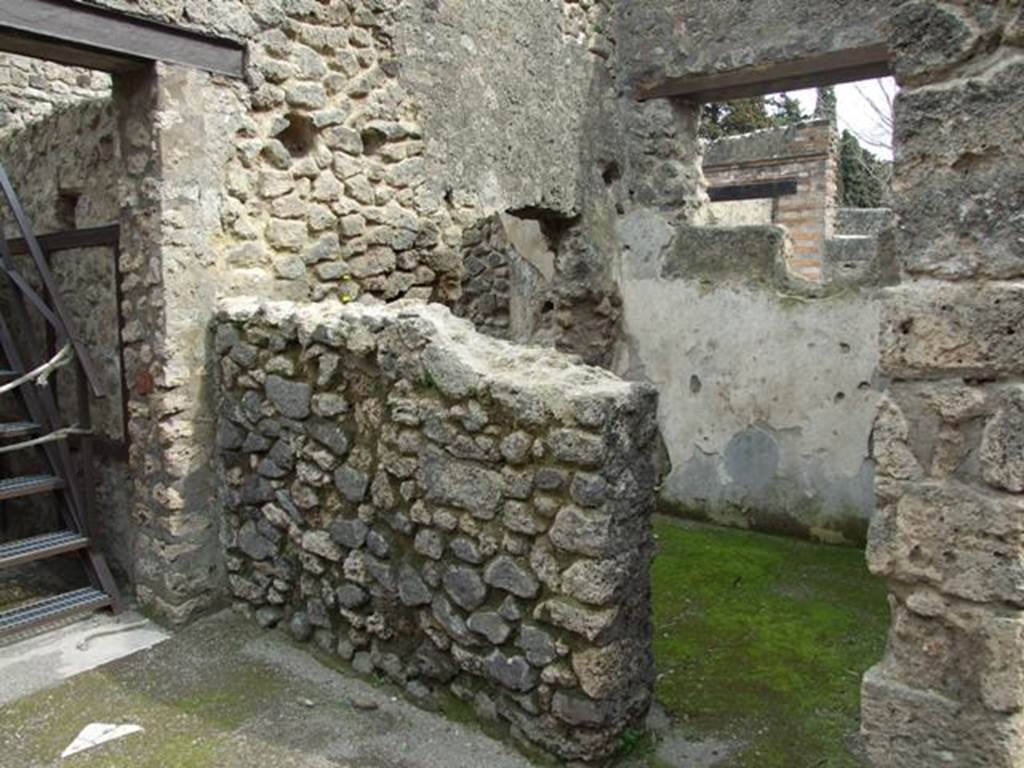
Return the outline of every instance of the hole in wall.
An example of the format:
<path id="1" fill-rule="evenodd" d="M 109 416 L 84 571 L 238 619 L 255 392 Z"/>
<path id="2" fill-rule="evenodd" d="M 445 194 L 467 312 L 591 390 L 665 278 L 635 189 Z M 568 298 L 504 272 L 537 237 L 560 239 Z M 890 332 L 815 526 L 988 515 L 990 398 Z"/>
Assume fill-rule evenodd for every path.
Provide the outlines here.
<path id="1" fill-rule="evenodd" d="M 690 382 L 689 386 L 691 394 L 696 395 L 700 393 L 702 389 L 702 382 L 700 378 L 696 375 L 692 375 L 690 378 Z"/>
<path id="2" fill-rule="evenodd" d="M 361 133 L 364 155 L 374 155 L 378 153 L 383 145 L 387 142 L 387 137 L 383 132 L 376 128 L 366 128 Z"/>
<path id="3" fill-rule="evenodd" d="M 56 219 L 61 229 L 66 229 L 71 230 L 76 228 L 77 210 L 78 205 L 81 195 L 79 191 L 63 190 L 58 193 L 56 205 Z"/>
<path id="4" fill-rule="evenodd" d="M 277 139 L 282 143 L 292 156 L 296 158 L 303 157 L 309 154 L 315 146 L 317 132 L 312 120 L 306 116 L 298 113 L 289 113 L 286 117 L 288 125 L 277 135 Z"/>
<path id="5" fill-rule="evenodd" d="M 617 161 L 612 161 L 606 165 L 602 173 L 602 178 L 605 184 L 609 186 L 621 178 L 621 171 Z"/>

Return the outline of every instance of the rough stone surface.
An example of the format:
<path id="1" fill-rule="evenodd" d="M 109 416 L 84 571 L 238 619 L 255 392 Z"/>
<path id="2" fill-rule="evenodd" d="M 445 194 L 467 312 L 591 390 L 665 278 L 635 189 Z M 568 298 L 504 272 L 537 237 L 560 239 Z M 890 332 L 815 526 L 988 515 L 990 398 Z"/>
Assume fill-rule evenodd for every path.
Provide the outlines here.
<path id="1" fill-rule="evenodd" d="M 874 766 L 918 768 L 939 765 L 1015 766 L 1024 761 L 1024 676 L 1021 669 L 1024 611 L 1021 515 L 1020 381 L 1024 368 L 1020 329 L 1022 295 L 1020 195 L 1021 99 L 1022 64 L 1014 30 L 1020 21 L 1020 8 L 999 4 L 914 1 L 901 4 L 893 17 L 890 44 L 896 73 L 903 85 L 896 111 L 896 246 L 907 281 L 883 293 L 881 364 L 889 383 L 873 440 L 880 461 L 875 485 L 880 505 L 869 534 L 869 565 L 888 580 L 893 618 L 884 659 L 863 677 L 862 728 L 868 757 Z"/>
<path id="2" fill-rule="evenodd" d="M 271 604 L 300 640 L 316 637 L 367 674 L 376 670 L 408 686 L 451 685 L 456 692 L 469 685 L 541 746 L 573 759 L 593 760 L 616 749 L 621 731 L 646 710 L 651 690 L 649 605 L 645 599 L 652 540 L 648 521 L 654 493 L 654 398 L 650 388 L 624 383 L 606 371 L 582 366 L 555 352 L 488 339 L 438 305 L 291 304 L 232 298 L 223 303 L 218 316 L 220 432 L 234 434 L 230 447 L 262 435 L 273 445 L 287 444 L 294 460 L 276 459 L 280 472 L 268 474 L 235 447 L 220 448 L 220 476 L 226 505 L 224 537 L 237 596 L 259 610 Z M 324 440 L 323 425 L 294 406 L 297 391 L 303 404 L 323 401 L 324 394 L 342 395 L 354 405 L 332 417 L 346 441 Z M 552 675 L 543 696 L 533 696 L 544 671 L 572 648 L 578 671 Z M 227 364 L 236 346 L 251 343 L 256 349 L 246 370 Z M 543 471 L 562 480 L 535 491 L 532 476 Z M 281 381 L 264 387 L 248 371 L 269 371 Z M 629 675 L 610 658 L 629 652 Z M 617 553 L 613 560 L 579 560 L 578 552 L 593 557 Z M 270 410 L 287 416 L 271 424 L 263 415 Z M 552 703 L 560 685 L 566 687 L 556 712 Z M 284 380 L 282 359 L 296 361 Z M 303 513 L 284 511 L 301 498 Z M 451 386 L 456 379 L 473 381 L 473 387 Z M 327 355 L 333 374 L 321 377 Z M 409 654 L 410 643 L 430 653 Z M 244 494 L 255 482 L 266 490 Z M 536 416 L 523 423 L 524 406 Z M 589 506 L 574 506 L 570 493 Z M 573 690 L 578 675 L 587 687 Z"/>

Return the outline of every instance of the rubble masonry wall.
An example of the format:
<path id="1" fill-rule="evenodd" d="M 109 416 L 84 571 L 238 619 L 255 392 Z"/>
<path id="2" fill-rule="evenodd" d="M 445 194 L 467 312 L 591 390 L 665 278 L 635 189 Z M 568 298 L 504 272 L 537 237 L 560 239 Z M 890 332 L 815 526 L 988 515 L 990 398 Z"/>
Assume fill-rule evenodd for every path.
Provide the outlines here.
<path id="1" fill-rule="evenodd" d="M 376 670 L 421 698 L 439 686 L 468 701 L 483 715 L 509 724 L 516 735 L 566 759 L 591 760 L 611 754 L 622 731 L 646 712 L 653 684 L 648 565 L 654 547 L 649 519 L 653 506 L 656 395 L 650 386 L 623 382 L 604 370 L 582 366 L 551 350 L 515 345 L 485 337 L 441 306 L 402 302 L 380 306 L 276 303 L 238 298 L 221 304 L 214 342 L 220 376 L 217 440 L 226 515 L 223 534 L 231 592 L 266 626 L 286 622 L 297 639 L 313 641 L 367 673 Z"/>

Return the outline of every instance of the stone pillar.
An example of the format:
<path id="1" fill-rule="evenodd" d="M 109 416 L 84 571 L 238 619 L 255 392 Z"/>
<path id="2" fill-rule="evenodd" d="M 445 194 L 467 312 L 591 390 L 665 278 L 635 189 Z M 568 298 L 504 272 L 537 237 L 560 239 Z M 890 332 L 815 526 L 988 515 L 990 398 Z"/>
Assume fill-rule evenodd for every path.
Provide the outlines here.
<path id="1" fill-rule="evenodd" d="M 141 604 L 175 623 L 211 606 L 223 593 L 218 537 L 218 508 L 211 471 L 212 423 L 205 385 L 206 335 L 218 285 L 211 234 L 219 230 L 224 148 L 232 133 L 225 125 L 232 113 L 232 104 L 221 97 L 207 74 L 162 64 L 144 73 L 116 78 L 115 93 L 127 185 L 122 222 L 121 260 L 126 378 L 129 385 L 130 470 L 134 479 L 133 522 L 135 528 L 133 581 Z"/>
<path id="2" fill-rule="evenodd" d="M 862 725 L 872 765 L 905 768 L 945 766 L 1015 767 L 1024 764 L 1024 353 L 1024 98 L 1021 12 L 1010 4 L 909 2 L 895 15 L 893 30 L 894 65 L 903 89 L 897 104 L 896 202 L 904 283 L 884 294 L 880 364 L 890 383 L 874 432 L 879 508 L 870 533 L 868 557 L 872 570 L 888 580 L 893 618 L 885 658 L 864 676 Z"/>

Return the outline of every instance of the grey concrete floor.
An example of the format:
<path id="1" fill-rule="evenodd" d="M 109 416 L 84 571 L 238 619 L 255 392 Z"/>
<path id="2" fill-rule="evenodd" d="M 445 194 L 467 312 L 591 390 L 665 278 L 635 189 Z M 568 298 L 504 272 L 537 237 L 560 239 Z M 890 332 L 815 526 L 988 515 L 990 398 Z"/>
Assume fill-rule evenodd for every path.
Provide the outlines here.
<path id="1" fill-rule="evenodd" d="M 475 725 L 456 722 L 414 706 L 391 691 L 327 667 L 279 634 L 266 632 L 227 611 L 186 628 L 164 642 L 0 706 L 0 767 L 17 768 L 58 765 L 73 768 L 249 768 L 254 765 L 285 768 L 330 768 L 344 766 L 375 768 L 526 768 L 533 764 L 509 745 L 489 737 Z M 61 760 L 60 754 L 87 724 L 98 723 L 139 725 L 145 730 Z"/>
<path id="2" fill-rule="evenodd" d="M 0 647 L 0 706 L 57 684 L 71 677 L 151 647 L 169 638 L 169 634 L 134 611 L 127 611 L 116 617 L 102 611 L 88 617 L 42 633 L 38 633 Z"/>

